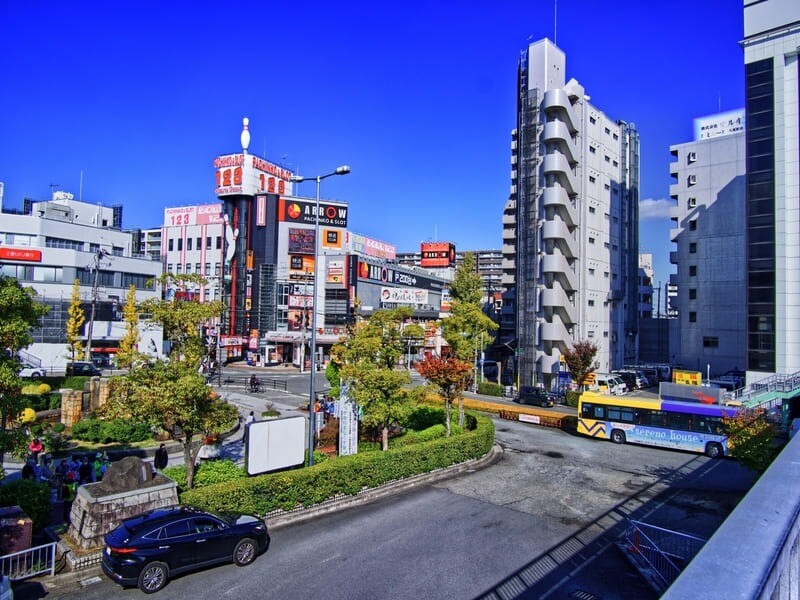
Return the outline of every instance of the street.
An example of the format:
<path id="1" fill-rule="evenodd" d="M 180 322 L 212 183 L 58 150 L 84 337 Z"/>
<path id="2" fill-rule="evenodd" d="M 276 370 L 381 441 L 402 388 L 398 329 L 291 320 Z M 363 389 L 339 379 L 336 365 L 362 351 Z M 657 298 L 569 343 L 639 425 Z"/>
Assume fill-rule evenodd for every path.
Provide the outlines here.
<path id="1" fill-rule="evenodd" d="M 222 566 L 180 577 L 169 583 L 161 595 L 171 598 L 225 597 L 358 599 L 363 598 L 478 598 L 499 586 L 520 591 L 515 597 L 569 598 L 582 591 L 603 599 L 655 597 L 614 544 L 628 516 L 656 525 L 708 537 L 727 515 L 752 483 L 752 477 L 733 461 L 631 445 L 622 446 L 516 422 L 495 420 L 498 440 L 505 452 L 498 464 L 362 506 L 321 517 L 307 523 L 272 529 L 272 548 L 249 567 Z M 48 597 L 84 599 L 144 597 L 136 588 L 123 591 L 104 577 L 99 582 L 75 590 L 52 590 Z"/>

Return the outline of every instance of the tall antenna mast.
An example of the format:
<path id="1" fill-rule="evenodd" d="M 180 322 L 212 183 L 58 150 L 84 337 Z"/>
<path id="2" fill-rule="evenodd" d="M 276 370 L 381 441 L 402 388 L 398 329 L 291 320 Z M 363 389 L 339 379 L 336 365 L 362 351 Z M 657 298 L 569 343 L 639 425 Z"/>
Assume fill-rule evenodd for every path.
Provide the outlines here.
<path id="1" fill-rule="evenodd" d="M 554 0 L 554 45 L 558 46 L 557 45 L 557 0 Z"/>
<path id="2" fill-rule="evenodd" d="M 83 200 L 82 199 L 82 194 L 83 176 L 83 172 L 81 169 L 80 174 L 79 193 L 79 201 Z"/>

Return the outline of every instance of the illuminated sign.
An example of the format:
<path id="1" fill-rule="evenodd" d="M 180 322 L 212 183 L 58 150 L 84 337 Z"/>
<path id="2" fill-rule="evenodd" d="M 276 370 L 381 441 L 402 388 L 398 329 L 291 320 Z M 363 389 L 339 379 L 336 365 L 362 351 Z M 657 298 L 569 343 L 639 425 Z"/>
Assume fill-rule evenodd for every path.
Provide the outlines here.
<path id="1" fill-rule="evenodd" d="M 455 245 L 449 242 L 423 242 L 421 245 L 421 255 L 420 266 L 425 268 L 432 267 L 451 267 L 455 266 Z"/>
<path id="2" fill-rule="evenodd" d="M 392 245 L 354 233 L 346 232 L 346 244 L 348 251 L 366 256 L 370 256 L 392 260 L 396 258 L 396 247 Z"/>
<path id="3" fill-rule="evenodd" d="M 428 296 L 428 291 L 419 289 L 407 288 L 392 288 L 382 287 L 380 293 L 381 303 L 405 304 L 424 305 L 429 305 Z"/>
<path id="4" fill-rule="evenodd" d="M 33 262 L 41 262 L 42 258 L 42 252 L 39 250 L 27 249 L 4 247 L 0 247 L 0 259 L 5 260 Z"/>
<path id="5" fill-rule="evenodd" d="M 214 204 L 170 208 L 166 208 L 164 212 L 164 225 L 168 227 L 173 226 L 185 226 L 198 225 L 219 224 L 223 222 L 222 215 L 222 205 L 218 203 Z"/>
<path id="6" fill-rule="evenodd" d="M 300 223 L 312 225 L 316 225 L 316 203 L 291 197 L 281 197 L 279 203 L 279 221 Z M 347 219 L 348 207 L 344 204 L 336 204 L 328 202 L 319 202 L 319 224 L 323 226 L 333 226 L 343 228 L 347 226 Z"/>
<path id="7" fill-rule="evenodd" d="M 745 121 L 745 113 L 744 109 L 741 109 L 693 119 L 694 129 L 695 141 L 714 138 L 733 134 L 744 131 Z"/>
<path id="8" fill-rule="evenodd" d="M 292 175 L 290 171 L 254 155 L 239 153 L 220 156 L 214 160 L 214 167 L 216 171 L 216 183 L 215 192 L 216 196 L 241 195 L 254 196 L 258 193 L 271 193 L 284 194 L 287 190 L 287 185 Z"/>
<path id="9" fill-rule="evenodd" d="M 441 291 L 443 288 L 443 281 L 423 276 L 418 273 L 414 273 L 401 271 L 386 265 L 372 263 L 364 261 L 358 261 L 357 271 L 357 275 L 360 280 L 367 280 L 396 286 L 413 287 L 435 291 Z"/>

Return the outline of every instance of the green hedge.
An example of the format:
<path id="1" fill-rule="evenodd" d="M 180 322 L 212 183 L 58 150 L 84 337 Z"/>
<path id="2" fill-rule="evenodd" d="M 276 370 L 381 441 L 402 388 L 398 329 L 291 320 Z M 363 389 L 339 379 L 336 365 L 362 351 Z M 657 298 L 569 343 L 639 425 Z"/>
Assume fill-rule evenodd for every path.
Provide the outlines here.
<path id="1" fill-rule="evenodd" d="M 485 381 L 483 382 L 479 382 L 478 387 L 478 393 L 482 395 L 488 395 L 493 396 L 502 397 L 504 393 L 504 386 L 491 382 Z"/>
<path id="2" fill-rule="evenodd" d="M 336 458 L 311 467 L 252 477 L 186 491 L 180 495 L 181 502 L 203 508 L 224 512 L 238 512 L 265 515 L 276 509 L 290 510 L 300 506 L 311 506 L 340 494 L 353 495 L 365 488 L 374 488 L 384 483 L 443 468 L 483 456 L 490 451 L 494 440 L 494 425 L 487 416 L 471 416 L 475 423 L 474 430 L 448 438 L 442 438 L 381 452 L 371 452 Z"/>
<path id="3" fill-rule="evenodd" d="M 209 460 L 198 464 L 195 470 L 194 481 L 194 485 L 198 488 L 244 478 L 246 475 L 244 468 L 238 466 L 231 460 L 226 459 L 224 460 Z M 186 472 L 185 465 L 176 465 L 165 468 L 163 474 L 174 480 L 178 485 L 179 489 L 186 489 Z"/>
<path id="4" fill-rule="evenodd" d="M 96 443 L 132 443 L 144 441 L 153 437 L 153 432 L 148 424 L 134 422 L 124 419 L 101 420 L 95 419 L 84 419 L 73 425 L 71 431 L 71 436 L 75 439 Z"/>
<path id="5" fill-rule="evenodd" d="M 566 394 L 566 403 L 569 407 L 577 408 L 579 399 L 581 395 L 581 392 L 574 390 L 568 390 Z"/>

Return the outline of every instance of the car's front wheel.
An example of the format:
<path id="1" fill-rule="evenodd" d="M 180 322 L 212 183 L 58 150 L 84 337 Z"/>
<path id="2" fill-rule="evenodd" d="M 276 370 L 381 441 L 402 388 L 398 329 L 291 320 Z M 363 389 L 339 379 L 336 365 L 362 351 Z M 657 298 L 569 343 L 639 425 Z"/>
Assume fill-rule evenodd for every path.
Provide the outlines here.
<path id="1" fill-rule="evenodd" d="M 154 593 L 162 589 L 166 584 L 168 580 L 168 568 L 166 564 L 159 562 L 152 562 L 145 565 L 140 574 L 138 580 L 138 586 L 141 591 L 148 594 Z"/>
<path id="2" fill-rule="evenodd" d="M 244 538 L 235 546 L 233 559 L 236 566 L 245 566 L 250 564 L 255 560 L 257 553 L 257 546 L 255 541 L 249 538 Z"/>

